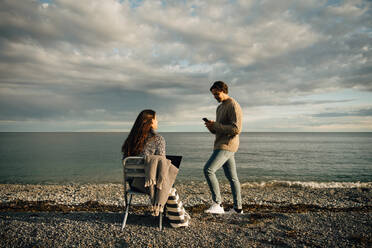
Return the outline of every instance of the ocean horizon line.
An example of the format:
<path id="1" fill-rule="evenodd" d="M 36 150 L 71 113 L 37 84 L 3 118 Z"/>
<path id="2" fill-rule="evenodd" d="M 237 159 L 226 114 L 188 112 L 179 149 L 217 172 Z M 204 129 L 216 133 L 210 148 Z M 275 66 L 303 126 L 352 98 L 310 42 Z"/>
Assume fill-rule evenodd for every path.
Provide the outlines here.
<path id="1" fill-rule="evenodd" d="M 339 133 L 372 133 L 372 131 L 248 131 L 240 133 L 334 133 L 336 134 Z M 127 133 L 130 131 L 0 131 L 0 133 Z M 204 131 L 158 131 L 158 133 L 208 133 L 210 132 Z"/>

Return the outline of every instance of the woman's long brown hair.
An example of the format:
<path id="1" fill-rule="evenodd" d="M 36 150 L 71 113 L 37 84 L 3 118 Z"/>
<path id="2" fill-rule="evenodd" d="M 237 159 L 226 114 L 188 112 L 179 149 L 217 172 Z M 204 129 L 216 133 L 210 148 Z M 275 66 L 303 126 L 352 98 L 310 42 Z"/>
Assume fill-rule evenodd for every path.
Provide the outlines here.
<path id="1" fill-rule="evenodd" d="M 151 132 L 152 121 L 155 117 L 156 112 L 147 108 L 146 110 L 141 111 L 136 120 L 128 136 L 122 146 L 122 152 L 124 157 L 131 156 L 135 156 L 141 153 L 143 150 L 146 140 Z"/>

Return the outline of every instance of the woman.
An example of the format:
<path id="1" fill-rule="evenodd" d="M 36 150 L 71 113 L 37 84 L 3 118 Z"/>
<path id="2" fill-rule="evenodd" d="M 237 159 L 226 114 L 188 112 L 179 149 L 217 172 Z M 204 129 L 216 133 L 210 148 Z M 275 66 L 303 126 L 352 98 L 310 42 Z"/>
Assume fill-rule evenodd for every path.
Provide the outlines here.
<path id="1" fill-rule="evenodd" d="M 123 158 L 130 156 L 160 155 L 166 156 L 166 152 L 165 148 L 166 144 L 164 138 L 160 135 L 156 133 L 158 126 L 158 122 L 156 116 L 156 112 L 152 110 L 147 109 L 140 112 L 128 136 L 122 146 Z M 168 197 L 166 208 L 166 212 L 172 212 L 177 211 L 178 215 L 181 218 L 178 219 L 172 216 L 168 216 L 171 220 L 170 224 L 173 227 L 189 226 L 188 225 L 190 217 L 183 207 L 181 202 L 179 200 L 176 190 L 172 188 Z M 178 205 L 174 207 L 176 203 Z"/>
<path id="2" fill-rule="evenodd" d="M 131 156 L 157 155 L 165 155 L 165 142 L 164 138 L 160 135 L 155 133 L 158 127 L 158 122 L 156 116 L 156 112 L 152 110 L 143 110 L 138 116 L 127 138 L 122 146 L 122 152 L 124 157 Z"/>

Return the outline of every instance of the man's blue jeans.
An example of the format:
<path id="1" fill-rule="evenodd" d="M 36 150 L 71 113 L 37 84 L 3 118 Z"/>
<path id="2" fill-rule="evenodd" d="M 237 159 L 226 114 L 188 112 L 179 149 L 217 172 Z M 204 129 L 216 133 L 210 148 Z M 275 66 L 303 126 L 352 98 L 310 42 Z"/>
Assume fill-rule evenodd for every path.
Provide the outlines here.
<path id="1" fill-rule="evenodd" d="M 239 179 L 238 179 L 236 167 L 234 155 L 236 153 L 225 150 L 214 150 L 213 153 L 207 162 L 204 167 L 204 173 L 208 184 L 212 193 L 212 197 L 213 201 L 220 204 L 222 203 L 219 185 L 215 172 L 222 167 L 223 167 L 226 178 L 229 180 L 233 196 L 234 208 L 242 209 L 241 193 L 241 189 Z"/>

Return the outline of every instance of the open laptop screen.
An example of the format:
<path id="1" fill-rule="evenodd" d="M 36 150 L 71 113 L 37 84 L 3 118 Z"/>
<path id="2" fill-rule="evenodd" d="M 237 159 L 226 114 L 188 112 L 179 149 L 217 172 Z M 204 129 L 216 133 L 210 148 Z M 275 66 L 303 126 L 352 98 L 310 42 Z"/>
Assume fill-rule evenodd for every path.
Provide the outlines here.
<path id="1" fill-rule="evenodd" d="M 183 156 L 168 155 L 166 155 L 166 158 L 170 160 L 171 160 L 172 164 L 176 166 L 178 168 L 179 168 L 181 163 L 182 157 Z"/>

